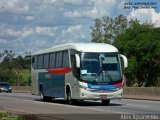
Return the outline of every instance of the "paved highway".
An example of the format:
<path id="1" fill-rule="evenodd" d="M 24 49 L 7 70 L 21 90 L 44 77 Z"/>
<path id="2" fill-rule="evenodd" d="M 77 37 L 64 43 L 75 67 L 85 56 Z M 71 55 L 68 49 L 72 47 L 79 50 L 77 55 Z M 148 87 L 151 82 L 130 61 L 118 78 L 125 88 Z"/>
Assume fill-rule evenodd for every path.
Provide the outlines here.
<path id="1" fill-rule="evenodd" d="M 43 102 L 41 101 L 39 96 L 34 96 L 27 93 L 0 93 L 0 112 L 3 111 L 8 111 L 20 113 L 39 114 L 54 114 L 79 115 L 81 116 L 80 119 L 85 119 L 81 118 L 81 117 L 86 115 L 90 114 L 91 117 L 92 115 L 92 120 L 97 119 L 95 116 L 99 115 L 98 118 L 103 117 L 104 119 L 104 115 L 108 115 L 106 114 L 113 116 L 110 118 L 115 119 L 112 117 L 116 117 L 114 115 L 120 115 L 119 118 L 121 117 L 123 118 L 122 114 L 123 115 L 132 114 L 160 114 L 160 101 L 156 101 L 138 100 L 125 99 L 121 100 L 112 100 L 110 105 L 108 106 L 103 106 L 100 101 L 87 101 L 79 102 L 75 105 L 67 105 L 66 101 L 62 99 L 56 99 L 50 102 Z M 160 115 L 156 117 L 160 119 Z M 63 117 L 63 116 L 64 115 L 60 116 Z"/>

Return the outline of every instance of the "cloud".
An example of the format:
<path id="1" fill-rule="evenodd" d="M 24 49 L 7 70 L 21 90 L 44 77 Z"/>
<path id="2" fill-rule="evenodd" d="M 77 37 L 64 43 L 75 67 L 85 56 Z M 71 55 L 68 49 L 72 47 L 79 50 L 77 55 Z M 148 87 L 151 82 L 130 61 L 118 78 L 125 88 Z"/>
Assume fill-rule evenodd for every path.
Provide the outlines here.
<path id="1" fill-rule="evenodd" d="M 26 20 L 31 21 L 35 19 L 35 17 L 33 16 L 26 16 Z"/>
<path id="2" fill-rule="evenodd" d="M 37 26 L 35 29 L 35 33 L 42 35 L 45 35 L 54 36 L 54 30 L 52 28 L 48 27 L 43 27 Z"/>
<path id="3" fill-rule="evenodd" d="M 1 33 L 1 35 L 5 35 L 17 37 L 22 33 L 19 31 L 15 31 L 12 29 L 6 29 Z"/>
<path id="4" fill-rule="evenodd" d="M 33 33 L 34 35 L 34 30 L 35 29 L 31 28 L 24 27 L 21 32 L 21 38 L 20 36 L 21 39 L 32 35 Z"/>
<path id="5" fill-rule="evenodd" d="M 49 27 L 44 27 L 36 26 L 35 28 L 25 27 L 20 30 L 18 30 L 11 28 L 7 28 L 3 30 L 0 34 L 0 36 L 6 36 L 15 37 L 19 39 L 26 38 L 24 37 L 29 37 L 33 35 L 37 35 L 44 36 L 42 35 L 54 36 L 54 29 Z"/>
<path id="6" fill-rule="evenodd" d="M 64 13 L 64 16 L 67 17 L 71 18 L 74 17 L 81 17 L 82 16 L 80 12 L 75 10 L 73 11 L 68 11 Z"/>
<path id="7" fill-rule="evenodd" d="M 85 0 L 63 0 L 64 2 L 65 3 L 77 5 L 82 4 L 88 2 Z"/>
<path id="8" fill-rule="evenodd" d="M 92 8 L 91 12 L 94 18 L 97 17 L 99 17 L 108 16 L 106 15 L 111 16 L 114 14 L 112 14 L 114 10 L 113 8 L 119 7 L 118 6 L 118 0 L 97 0 L 94 5 L 93 10 Z"/>
<path id="9" fill-rule="evenodd" d="M 61 33 L 58 34 L 60 34 L 58 38 L 57 36 L 54 43 L 57 44 L 69 42 L 83 42 L 87 41 L 86 42 L 88 41 L 87 37 L 88 37 L 86 32 L 85 31 L 85 26 L 82 26 L 80 23 L 79 25 L 75 25 L 69 26 L 65 28 L 64 27 Z"/>
<path id="10" fill-rule="evenodd" d="M 31 28 L 24 28 L 21 30 L 16 30 L 12 28 L 7 28 L 3 30 L 0 34 L 0 36 L 7 36 L 19 38 L 21 37 L 25 37 L 30 35 L 33 34 L 33 29 Z"/>
<path id="11" fill-rule="evenodd" d="M 119 14 L 121 12 L 120 8 L 121 0 L 95 0 L 97 1 L 93 0 L 90 0 L 90 3 L 88 3 L 88 6 L 81 7 L 80 9 L 72 10 L 64 12 L 64 16 L 66 17 L 73 18 L 80 17 L 78 18 L 83 17 L 88 17 L 92 19 L 104 17 L 102 16 L 115 16 Z M 72 0 L 75 1 L 77 0 Z M 117 8 L 115 9 L 112 8 Z"/>
<path id="12" fill-rule="evenodd" d="M 7 40 L 3 39 L 0 39 L 0 44 L 4 44 L 7 43 Z"/>
<path id="13" fill-rule="evenodd" d="M 14 13 L 21 13 L 28 12 L 30 8 L 29 7 L 27 4 L 24 4 L 28 2 L 28 0 L 25 1 L 25 2 L 21 0 L 11 0 L 13 1 L 7 0 L 0 0 L 0 11 L 6 11 Z"/>
<path id="14" fill-rule="evenodd" d="M 0 51 L 2 48 L 15 49 L 18 51 L 26 51 L 28 48 L 28 46 L 32 48 L 33 51 L 44 48 L 50 47 L 56 44 L 70 42 L 91 42 L 90 27 L 92 25 L 95 18 L 102 18 L 103 16 L 107 16 L 114 17 L 122 13 L 123 13 L 122 7 L 124 0 L 24 0 L 0 0 L 0 43 L 4 45 L 3 48 L 1 45 Z M 142 21 L 148 20 L 152 20 L 159 27 L 159 13 L 157 13 L 153 10 L 149 10 L 146 12 L 139 10 L 134 10 L 129 14 L 128 18 L 135 18 L 136 16 Z"/>
<path id="15" fill-rule="evenodd" d="M 138 21 L 139 19 L 141 23 L 148 22 L 149 22 L 153 23 L 156 27 L 160 27 L 160 12 L 158 13 L 154 10 L 156 9 L 135 9 L 137 10 L 132 10 L 130 14 L 128 15 L 128 19 L 136 19 L 137 17 Z"/>
<path id="16" fill-rule="evenodd" d="M 70 26 L 65 30 L 62 31 L 62 35 L 63 34 L 73 33 L 78 31 L 81 30 L 82 26 L 83 25 L 76 25 L 74 26 Z"/>

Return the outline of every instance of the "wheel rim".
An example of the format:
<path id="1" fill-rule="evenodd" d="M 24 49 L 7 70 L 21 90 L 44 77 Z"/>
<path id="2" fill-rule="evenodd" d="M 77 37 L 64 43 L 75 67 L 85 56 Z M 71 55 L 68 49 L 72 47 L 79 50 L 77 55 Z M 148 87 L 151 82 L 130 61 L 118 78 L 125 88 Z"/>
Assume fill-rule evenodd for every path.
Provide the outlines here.
<path id="1" fill-rule="evenodd" d="M 44 100 L 44 97 L 42 92 L 41 91 L 40 96 L 41 100 Z"/>
<path id="2" fill-rule="evenodd" d="M 72 100 L 70 92 L 67 94 L 67 98 L 68 104 L 72 104 Z"/>

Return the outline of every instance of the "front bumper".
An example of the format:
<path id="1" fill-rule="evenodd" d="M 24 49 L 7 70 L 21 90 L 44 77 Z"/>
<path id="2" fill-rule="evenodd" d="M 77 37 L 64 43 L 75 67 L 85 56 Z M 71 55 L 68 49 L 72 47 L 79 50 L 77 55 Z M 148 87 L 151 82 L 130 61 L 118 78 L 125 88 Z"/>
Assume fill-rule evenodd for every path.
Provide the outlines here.
<path id="1" fill-rule="evenodd" d="M 80 90 L 80 98 L 78 99 L 87 100 L 95 100 L 110 99 L 122 99 L 123 95 L 122 97 L 123 89 L 119 89 L 119 90 L 113 92 L 101 91 L 95 92 L 91 92 L 82 88 Z M 102 99 L 102 96 L 106 96 L 104 97 Z"/>
<path id="2" fill-rule="evenodd" d="M 12 92 L 12 89 L 0 89 L 0 92 Z"/>

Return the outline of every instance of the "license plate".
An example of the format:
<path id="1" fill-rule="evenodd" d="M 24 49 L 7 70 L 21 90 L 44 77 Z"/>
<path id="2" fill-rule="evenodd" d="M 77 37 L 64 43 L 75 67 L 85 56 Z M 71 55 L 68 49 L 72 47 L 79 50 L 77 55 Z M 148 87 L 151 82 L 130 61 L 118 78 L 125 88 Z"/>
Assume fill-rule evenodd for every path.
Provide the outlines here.
<path id="1" fill-rule="evenodd" d="M 107 95 L 100 95 L 100 99 L 103 99 L 101 100 L 106 99 L 107 99 Z"/>

